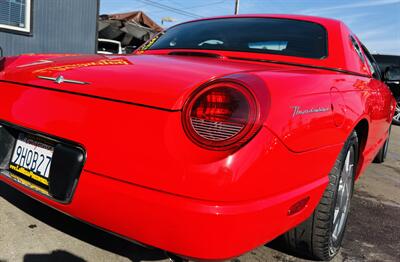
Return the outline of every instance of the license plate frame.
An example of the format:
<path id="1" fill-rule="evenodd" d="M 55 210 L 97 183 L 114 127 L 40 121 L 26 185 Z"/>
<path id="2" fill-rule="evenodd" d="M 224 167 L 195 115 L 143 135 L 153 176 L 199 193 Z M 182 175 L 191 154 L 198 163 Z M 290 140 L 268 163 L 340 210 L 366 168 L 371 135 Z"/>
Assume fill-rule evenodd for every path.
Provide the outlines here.
<path id="1" fill-rule="evenodd" d="M 40 137 L 21 132 L 20 132 L 16 140 L 15 145 L 12 151 L 9 166 L 9 170 L 14 181 L 26 186 L 35 191 L 48 195 L 49 186 L 50 170 L 52 159 L 54 152 L 54 145 L 49 141 Z"/>

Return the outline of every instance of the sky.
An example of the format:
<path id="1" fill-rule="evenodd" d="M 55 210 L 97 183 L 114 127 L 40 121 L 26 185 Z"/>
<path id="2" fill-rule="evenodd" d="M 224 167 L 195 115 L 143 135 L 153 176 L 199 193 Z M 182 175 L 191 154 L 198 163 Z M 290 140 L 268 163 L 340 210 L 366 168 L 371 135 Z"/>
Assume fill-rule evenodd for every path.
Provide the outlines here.
<path id="1" fill-rule="evenodd" d="M 240 0 L 239 10 L 239 14 L 271 13 L 269 14 L 299 14 L 319 16 L 338 19 L 344 21 L 361 40 L 372 53 L 400 55 L 400 0 Z M 205 17 L 234 14 L 235 0 L 118 0 L 100 0 L 100 14 L 108 14 L 133 11 L 143 11 L 156 22 L 161 25 L 161 20 L 175 20 L 172 22 L 164 22 L 164 27 L 168 27 L 178 23 L 198 18 Z"/>

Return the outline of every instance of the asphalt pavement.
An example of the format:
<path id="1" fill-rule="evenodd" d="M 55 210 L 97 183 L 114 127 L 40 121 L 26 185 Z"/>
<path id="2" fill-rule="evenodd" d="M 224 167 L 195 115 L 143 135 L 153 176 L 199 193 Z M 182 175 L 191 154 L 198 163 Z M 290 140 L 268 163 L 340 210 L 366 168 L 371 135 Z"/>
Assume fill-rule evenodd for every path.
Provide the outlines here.
<path id="1" fill-rule="evenodd" d="M 61 262 L 65 261 L 72 262 L 93 261 L 98 262 L 107 261 L 168 261 L 163 252 L 155 249 L 149 250 L 85 224 L 67 216 L 31 199 L 8 186 L 0 181 L 0 262 L 16 262 L 20 261 L 29 262 Z M 383 164 L 372 164 L 357 182 L 351 205 L 351 211 L 349 222 L 341 251 L 334 261 L 400 261 L 400 127 L 393 126 L 390 146 L 387 161 Z M 290 262 L 295 261 L 307 261 L 288 254 L 273 242 L 252 251 L 234 260 L 238 262 L 257 261 L 261 262 L 272 261 Z"/>

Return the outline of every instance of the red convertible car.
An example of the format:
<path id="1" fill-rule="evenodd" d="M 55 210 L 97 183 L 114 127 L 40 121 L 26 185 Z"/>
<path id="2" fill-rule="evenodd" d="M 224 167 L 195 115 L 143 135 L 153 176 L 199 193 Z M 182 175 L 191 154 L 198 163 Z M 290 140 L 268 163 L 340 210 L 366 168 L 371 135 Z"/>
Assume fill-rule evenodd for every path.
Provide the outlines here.
<path id="1" fill-rule="evenodd" d="M 222 260 L 238 256 L 280 236 L 295 251 L 316 259 L 329 260 L 338 252 L 344 234 L 354 182 L 372 161 L 383 162 L 387 151 L 391 120 L 395 109 L 395 101 L 384 81 L 400 77 L 392 72 L 386 80 L 368 51 L 355 35 L 340 21 L 313 17 L 289 15 L 243 15 L 203 19 L 184 23 L 173 27 L 153 38 L 131 56 L 86 55 L 25 55 L 3 58 L 0 75 L 0 180 L 45 204 L 81 220 L 131 240 L 162 249 L 185 258 L 200 260 Z"/>

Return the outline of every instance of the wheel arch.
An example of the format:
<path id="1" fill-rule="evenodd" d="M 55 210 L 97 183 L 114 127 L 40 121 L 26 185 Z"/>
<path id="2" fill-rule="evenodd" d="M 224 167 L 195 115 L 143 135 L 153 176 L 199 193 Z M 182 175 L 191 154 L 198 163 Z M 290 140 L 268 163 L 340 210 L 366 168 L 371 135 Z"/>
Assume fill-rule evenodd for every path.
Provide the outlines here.
<path id="1" fill-rule="evenodd" d="M 359 177 L 361 170 L 362 165 L 363 167 L 364 159 L 364 151 L 365 151 L 369 133 L 369 123 L 367 119 L 363 118 L 356 125 L 353 130 L 357 133 L 358 138 L 359 142 L 358 159 L 357 166 L 356 179 Z"/>

